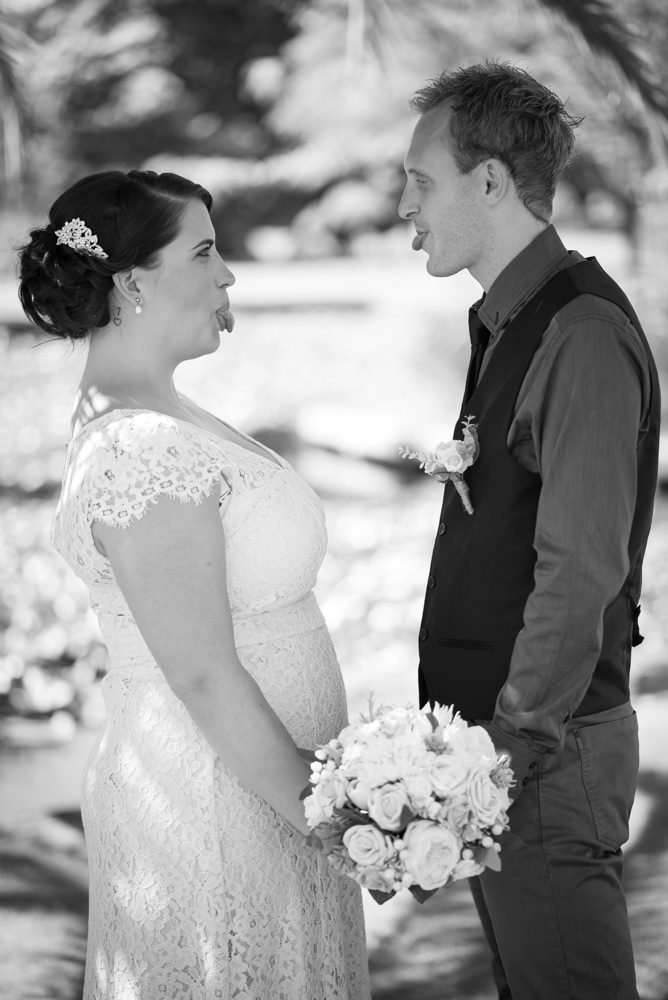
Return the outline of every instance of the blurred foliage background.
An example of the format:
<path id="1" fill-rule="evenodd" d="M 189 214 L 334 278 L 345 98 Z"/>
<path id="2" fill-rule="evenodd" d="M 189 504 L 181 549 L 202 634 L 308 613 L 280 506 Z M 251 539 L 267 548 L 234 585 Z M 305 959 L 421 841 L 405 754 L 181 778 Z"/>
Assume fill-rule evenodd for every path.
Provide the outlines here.
<path id="1" fill-rule="evenodd" d="M 666 107 L 668 12 L 662 0 L 514 0 L 503 4 L 490 0 L 334 0 L 4 0 L 0 5 L 0 76 L 3 94 L 1 123 L 5 205 L 46 204 L 71 180 L 90 170 L 148 162 L 174 166 L 208 184 L 215 197 L 221 251 L 235 259 L 279 252 L 300 256 L 329 255 L 347 248 L 356 236 L 394 228 L 408 118 L 407 96 L 425 79 L 448 67 L 492 56 L 524 64 L 587 119 L 562 193 L 572 212 L 594 225 L 615 225 L 633 234 L 648 172 L 660 159 Z"/>
<path id="2" fill-rule="evenodd" d="M 139 165 L 180 172 L 205 184 L 214 194 L 219 249 L 227 258 L 269 265 L 347 258 L 396 262 L 407 245 L 406 226 L 397 220 L 396 208 L 403 184 L 402 162 L 412 118 L 407 101 L 414 88 L 444 68 L 493 56 L 522 64 L 568 101 L 571 111 L 585 116 L 576 156 L 557 195 L 556 222 L 620 235 L 629 247 L 629 274 L 662 365 L 667 355 L 663 328 L 668 307 L 659 274 L 668 256 L 666 153 L 668 13 L 664 0 L 512 0 L 503 4 L 491 0 L 229 0 L 1 0 L 0 5 L 0 184 L 2 416 L 0 432 L 0 499 L 2 518 L 0 590 L 0 715 L 55 716 L 65 735 L 72 726 L 67 718 L 97 717 L 92 685 L 105 660 L 83 591 L 48 547 L 48 526 L 59 482 L 68 409 L 67 377 L 45 352 L 25 350 L 29 335 L 15 303 L 15 248 L 32 224 L 41 222 L 51 200 L 76 177 L 95 170 Z M 288 412 L 265 413 L 259 400 L 273 397 L 270 385 L 256 385 L 256 404 L 238 415 L 256 424 L 290 423 Z M 297 388 L 292 414 L 305 395 Z M 429 379 L 428 362 L 419 377 Z"/>
<path id="3" fill-rule="evenodd" d="M 94 169 L 143 166 L 180 172 L 205 184 L 214 194 L 219 249 L 228 259 L 262 263 L 276 276 L 278 265 L 291 265 L 292 290 L 264 304 L 267 325 L 282 328 L 276 309 L 300 309 L 304 332 L 323 321 L 303 310 L 333 297 L 331 284 L 319 295 L 313 265 L 335 259 L 383 266 L 394 297 L 407 255 L 407 229 L 395 213 L 403 182 L 402 160 L 412 121 L 407 98 L 422 82 L 443 69 L 493 56 L 522 64 L 568 101 L 571 111 L 586 118 L 578 139 L 578 152 L 558 192 L 554 215 L 558 225 L 616 235 L 628 250 L 622 278 L 636 298 L 662 367 L 668 367 L 666 328 L 668 294 L 661 276 L 668 257 L 668 181 L 666 172 L 668 7 L 663 0 L 475 0 L 176 0 L 0 0 L 0 358 L 2 362 L 0 448 L 1 559 L 0 572 L 0 716 L 55 716 L 65 735 L 71 728 L 70 718 L 97 717 L 92 684 L 105 659 L 82 590 L 48 546 L 48 526 L 58 489 L 71 393 L 67 367 L 47 352 L 25 350 L 31 341 L 15 299 L 15 249 L 32 224 L 41 223 L 50 202 L 69 182 Z M 312 382 L 325 345 L 306 332 L 298 340 L 302 354 L 281 392 L 247 371 L 247 391 L 234 414 L 248 426 L 296 424 L 294 416 L 309 395 L 304 386 L 307 356 L 313 355 Z M 318 382 L 318 393 L 342 399 L 342 383 L 360 398 L 370 391 L 356 376 L 364 367 L 358 339 L 345 360 L 335 354 L 327 365 L 332 388 Z M 425 337 L 412 334 L 413 355 L 384 377 L 386 388 L 409 367 L 423 388 L 433 378 L 432 353 L 440 349 L 427 320 Z M 366 408 L 367 457 L 385 461 L 395 443 L 386 427 L 383 441 L 371 431 L 373 407 L 388 416 L 394 408 L 385 398 Z M 343 422 L 330 412 L 311 421 L 325 443 L 347 451 L 360 432 L 342 432 Z M 450 368 L 450 343 L 446 339 L 433 404 Z M 369 289 L 350 291 L 350 268 L 340 276 L 359 306 Z M 333 294 L 340 309 L 352 307 L 339 285 Z M 265 365 L 276 349 L 275 337 L 262 346 Z M 389 350 L 397 358 L 396 336 Z"/>
<path id="4" fill-rule="evenodd" d="M 388 275 L 407 247 L 407 230 L 395 213 L 403 182 L 402 160 L 412 120 L 407 101 L 414 88 L 443 69 L 492 56 L 522 64 L 568 101 L 571 111 L 585 116 L 576 156 L 558 192 L 555 211 L 558 225 L 616 235 L 629 250 L 624 278 L 637 296 L 662 367 L 668 356 L 664 331 L 668 302 L 660 275 L 668 257 L 668 184 L 666 172 L 668 9 L 663 0 L 508 0 L 413 0 L 15 0 L 0 3 L 0 281 L 2 387 L 0 441 L 0 716 L 53 717 L 65 736 L 73 719 L 99 718 L 93 683 L 106 660 L 82 589 L 48 547 L 48 527 L 61 472 L 72 375 L 46 351 L 28 351 L 31 341 L 15 301 L 15 249 L 32 224 L 40 223 L 51 200 L 72 180 L 93 170 L 139 165 L 180 172 L 205 184 L 214 194 L 219 249 L 230 260 L 256 262 L 271 269 L 290 263 L 298 281 L 273 311 L 320 305 L 307 266 L 335 258 L 384 264 Z M 315 342 L 306 333 L 300 340 L 302 355 L 279 397 L 250 371 L 237 417 L 255 425 L 296 427 L 295 413 L 307 400 L 303 372 Z M 332 356 L 328 369 L 340 402 L 342 378 L 351 390 L 362 358 L 353 346 L 347 362 Z M 429 329 L 423 342 L 414 335 L 413 374 L 425 386 L 431 378 Z M 367 440 L 366 457 L 387 462 L 394 440 Z M 340 429 L 335 451 L 350 450 L 350 439 Z M 330 446 L 337 432 L 323 428 L 320 444 Z M 340 308 L 351 308 L 339 288 L 335 294 Z M 306 331 L 315 323 L 312 312 L 301 318 Z M 268 341 L 262 348 L 265 363 L 273 348 Z M 435 393 L 449 364 L 445 355 Z"/>

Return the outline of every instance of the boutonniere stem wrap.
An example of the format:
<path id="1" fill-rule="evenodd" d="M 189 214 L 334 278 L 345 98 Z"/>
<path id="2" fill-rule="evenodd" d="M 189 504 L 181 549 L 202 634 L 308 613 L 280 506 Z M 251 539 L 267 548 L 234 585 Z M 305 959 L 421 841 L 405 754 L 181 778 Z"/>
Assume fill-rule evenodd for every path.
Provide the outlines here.
<path id="1" fill-rule="evenodd" d="M 471 516 L 474 511 L 470 498 L 469 489 L 463 474 L 476 460 L 479 454 L 479 442 L 474 416 L 467 416 L 462 420 L 463 438 L 439 443 L 433 452 L 426 452 L 403 447 L 399 449 L 401 457 L 419 461 L 420 467 L 429 475 L 444 483 L 451 482 L 459 494 L 465 511 Z"/>

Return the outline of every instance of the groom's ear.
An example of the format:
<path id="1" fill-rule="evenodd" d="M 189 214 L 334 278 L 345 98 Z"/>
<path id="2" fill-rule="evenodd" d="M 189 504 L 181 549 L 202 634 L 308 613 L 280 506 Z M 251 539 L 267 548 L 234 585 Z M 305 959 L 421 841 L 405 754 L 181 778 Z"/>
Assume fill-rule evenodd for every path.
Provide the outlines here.
<path id="1" fill-rule="evenodd" d="M 481 194 L 486 204 L 491 208 L 505 198 L 513 183 L 508 167 L 498 158 L 489 158 L 478 165 Z"/>

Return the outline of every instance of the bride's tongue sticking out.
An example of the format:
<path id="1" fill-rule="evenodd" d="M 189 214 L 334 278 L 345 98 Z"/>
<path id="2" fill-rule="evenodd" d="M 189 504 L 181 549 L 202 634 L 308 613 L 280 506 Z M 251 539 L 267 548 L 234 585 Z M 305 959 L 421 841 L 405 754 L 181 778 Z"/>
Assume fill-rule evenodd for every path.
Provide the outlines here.
<path id="1" fill-rule="evenodd" d="M 422 249 L 423 244 L 426 234 L 424 233 L 417 233 L 413 239 L 412 244 L 412 248 L 414 251 L 418 251 Z"/>

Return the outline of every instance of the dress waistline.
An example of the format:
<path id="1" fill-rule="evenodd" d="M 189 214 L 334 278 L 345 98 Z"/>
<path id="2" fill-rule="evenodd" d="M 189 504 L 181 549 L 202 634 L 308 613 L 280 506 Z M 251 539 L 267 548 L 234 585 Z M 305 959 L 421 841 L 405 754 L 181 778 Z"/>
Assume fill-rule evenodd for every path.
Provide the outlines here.
<path id="1" fill-rule="evenodd" d="M 325 621 L 313 592 L 309 592 L 305 597 L 295 604 L 269 609 L 263 612 L 240 616 L 233 616 L 235 644 L 238 648 L 290 637 L 324 627 Z"/>
<path id="2" fill-rule="evenodd" d="M 324 627 L 325 622 L 313 592 L 309 593 L 297 603 L 246 615 L 233 615 L 233 627 L 236 647 L 240 648 L 288 638 Z M 110 664 L 108 673 L 129 672 L 133 674 L 154 675 L 159 668 L 139 632 L 136 624 L 131 617 L 103 611 L 95 608 L 103 637 L 109 653 Z"/>

